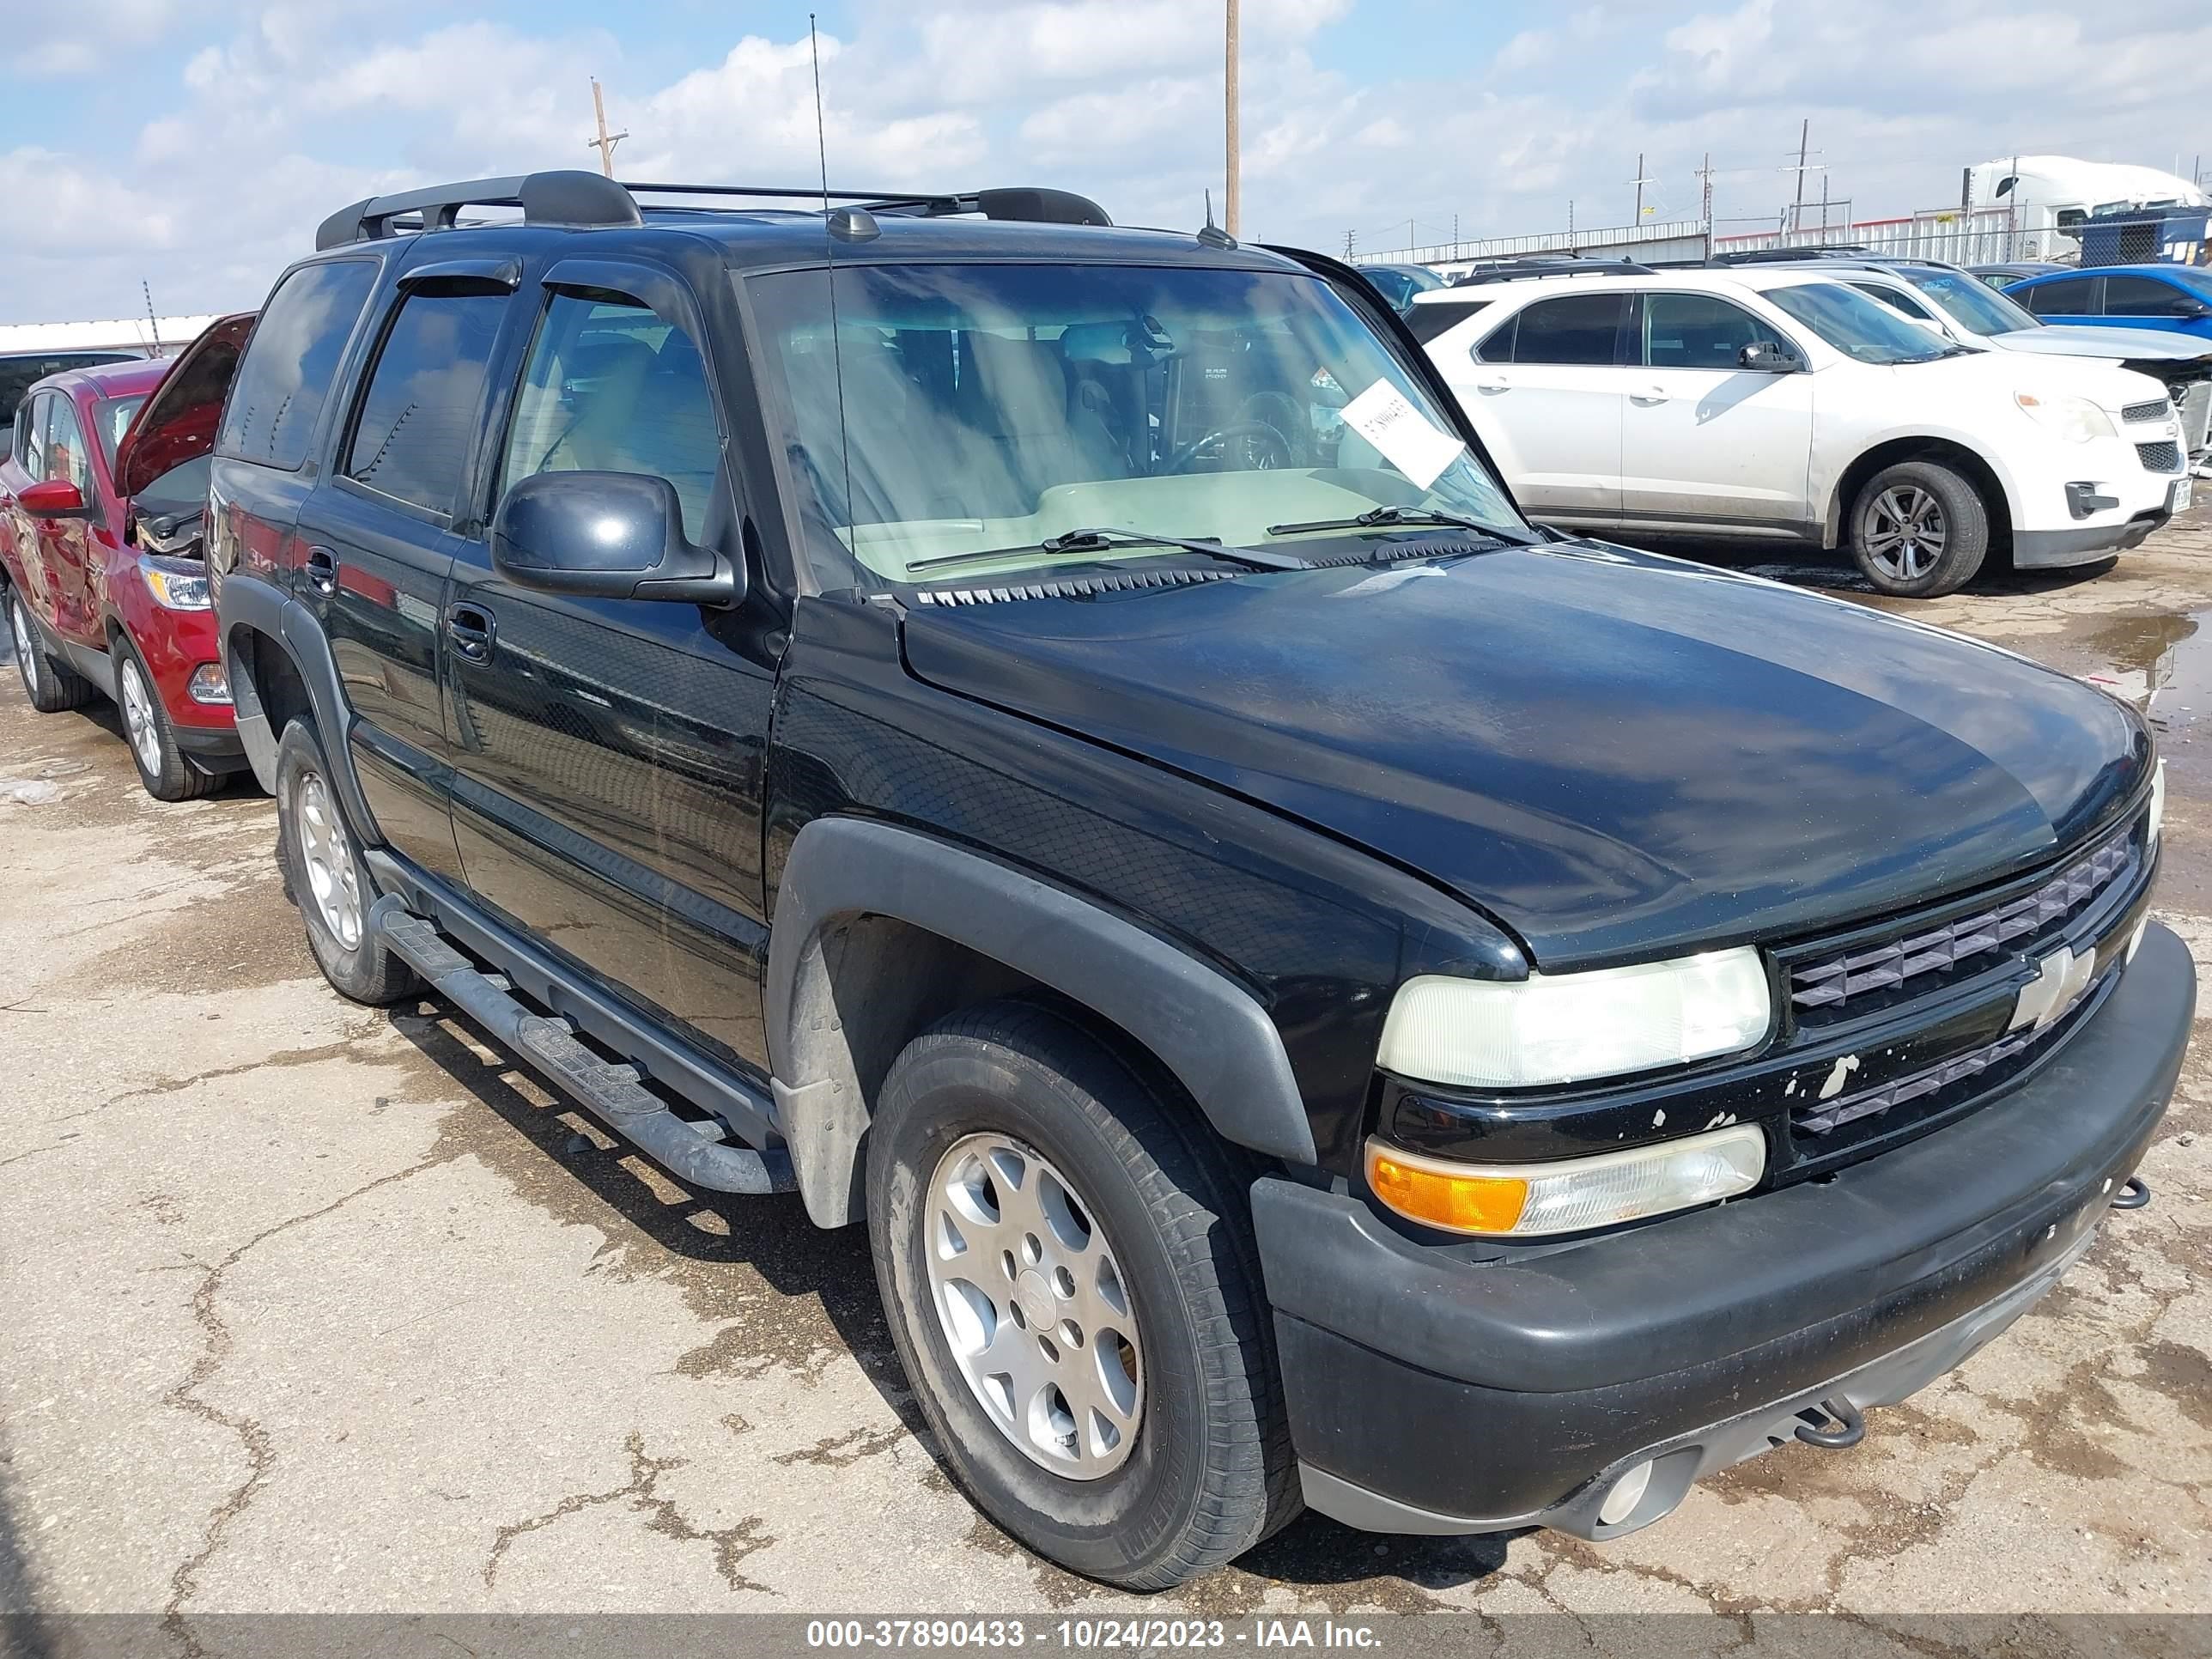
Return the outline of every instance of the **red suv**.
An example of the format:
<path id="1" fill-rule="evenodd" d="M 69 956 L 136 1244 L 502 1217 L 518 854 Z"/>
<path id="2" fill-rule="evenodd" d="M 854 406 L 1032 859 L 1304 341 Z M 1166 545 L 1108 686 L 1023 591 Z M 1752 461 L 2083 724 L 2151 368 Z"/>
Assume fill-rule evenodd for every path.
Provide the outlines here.
<path id="1" fill-rule="evenodd" d="M 161 800 L 184 800 L 204 794 L 245 765 L 210 602 L 200 538 L 210 466 L 204 453 L 167 456 L 157 477 L 143 463 L 126 474 L 117 466 L 118 447 L 141 407 L 173 366 L 161 361 L 131 361 L 55 374 L 32 386 L 15 409 L 12 453 L 0 461 L 0 568 L 17 668 L 33 708 L 48 713 L 82 706 L 96 689 L 119 705 L 134 760 L 148 792 Z M 204 360 L 211 337 L 227 334 L 233 356 L 251 325 L 251 315 L 218 322 L 191 354 Z"/>

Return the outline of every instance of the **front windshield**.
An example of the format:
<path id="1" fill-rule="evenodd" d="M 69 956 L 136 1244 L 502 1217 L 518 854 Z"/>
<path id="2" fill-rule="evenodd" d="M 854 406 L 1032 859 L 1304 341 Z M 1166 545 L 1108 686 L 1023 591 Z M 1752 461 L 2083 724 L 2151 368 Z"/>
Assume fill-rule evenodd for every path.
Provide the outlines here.
<path id="1" fill-rule="evenodd" d="M 1837 283 L 1823 281 L 1777 287 L 1765 290 L 1765 297 L 1838 351 L 1863 364 L 1888 365 L 1930 361 L 1962 348 L 1950 348 L 1925 328 L 1856 289 Z"/>
<path id="2" fill-rule="evenodd" d="M 146 400 L 145 393 L 125 398 L 102 399 L 98 407 L 98 433 L 109 470 L 113 471 L 118 445 L 138 410 Z"/>
<path id="3" fill-rule="evenodd" d="M 1981 337 L 2039 327 L 2039 320 L 2020 305 L 1970 276 L 1940 271 L 1910 275 L 1908 280 L 1963 327 Z"/>
<path id="4" fill-rule="evenodd" d="M 913 264 L 838 267 L 832 284 L 820 270 L 770 274 L 749 280 L 806 520 L 808 552 L 826 589 L 911 581 L 974 578 L 1067 564 L 1203 558 L 1188 549 L 1136 547 L 1044 551 L 1038 544 L 1079 528 L 1294 549 L 1318 532 L 1280 531 L 1285 525 L 1344 520 L 1382 506 L 1458 514 L 1516 536 L 1527 533 L 1504 493 L 1459 441 L 1429 394 L 1325 281 L 1297 273 L 1207 267 Z"/>

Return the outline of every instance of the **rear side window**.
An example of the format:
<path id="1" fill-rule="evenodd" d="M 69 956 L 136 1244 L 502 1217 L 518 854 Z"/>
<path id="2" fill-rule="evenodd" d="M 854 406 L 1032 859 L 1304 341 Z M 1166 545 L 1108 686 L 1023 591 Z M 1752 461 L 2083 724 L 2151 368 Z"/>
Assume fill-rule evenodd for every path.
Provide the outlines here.
<path id="1" fill-rule="evenodd" d="M 2039 285 L 2024 291 L 2030 310 L 2039 315 L 2089 315 L 2094 278 L 2085 277 L 2057 281 Z"/>
<path id="2" fill-rule="evenodd" d="M 343 467 L 346 476 L 386 495 L 444 514 L 452 511 L 477 422 L 486 368 L 508 298 L 504 293 L 452 295 L 409 293 L 387 332 L 368 380 Z"/>
<path id="3" fill-rule="evenodd" d="M 1405 321 L 1416 339 L 1425 345 L 1492 303 L 1490 298 L 1415 303 L 1405 312 Z"/>
<path id="4" fill-rule="evenodd" d="M 216 443 L 217 454 L 295 471 L 304 464 L 344 347 L 376 281 L 377 265 L 367 261 L 348 260 L 302 267 L 282 281 L 259 319 L 228 398 Z"/>
<path id="5" fill-rule="evenodd" d="M 1631 297 L 1626 294 L 1585 294 L 1545 299 L 1530 305 L 1504 329 L 1486 338 L 1480 351 L 1486 362 L 1563 365 L 1610 366 L 1616 362 L 1618 344 Z"/>
<path id="6" fill-rule="evenodd" d="M 1918 320 L 1927 321 L 1933 320 L 1932 314 L 1922 302 L 1900 290 L 1881 285 L 1867 283 L 1850 283 L 1858 290 Z"/>

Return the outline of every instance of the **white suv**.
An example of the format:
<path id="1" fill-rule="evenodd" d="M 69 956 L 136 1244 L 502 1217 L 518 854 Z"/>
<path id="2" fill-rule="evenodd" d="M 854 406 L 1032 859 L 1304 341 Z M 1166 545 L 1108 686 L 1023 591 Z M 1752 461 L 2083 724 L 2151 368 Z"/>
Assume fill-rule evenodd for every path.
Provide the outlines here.
<path id="1" fill-rule="evenodd" d="M 2189 501 L 2177 425 L 2164 387 L 2153 378 L 2094 360 L 2030 356 L 1946 343 L 1862 293 L 1816 271 L 1614 269 L 1613 273 L 1499 277 L 1415 295 L 1411 320 L 1527 511 L 1537 519 L 1595 532 L 1749 536 L 1849 547 L 1866 576 L 1882 592 L 1919 598 L 1950 592 L 1971 578 L 1993 547 L 2024 568 L 2095 562 L 2137 543 Z"/>

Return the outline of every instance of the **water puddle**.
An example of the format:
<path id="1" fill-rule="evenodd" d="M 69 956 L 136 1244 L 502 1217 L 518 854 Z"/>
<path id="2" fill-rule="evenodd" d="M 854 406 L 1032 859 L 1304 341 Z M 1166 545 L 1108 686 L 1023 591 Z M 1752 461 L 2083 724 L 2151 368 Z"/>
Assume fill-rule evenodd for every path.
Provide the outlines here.
<path id="1" fill-rule="evenodd" d="M 2083 641 L 2084 647 L 2111 666 L 2093 669 L 2082 677 L 2128 700 L 2143 712 L 2159 736 L 2161 748 L 2171 754 L 2176 746 L 2192 743 L 2196 728 L 2212 714 L 2212 611 L 2183 614 L 2114 618 L 2102 624 Z"/>

